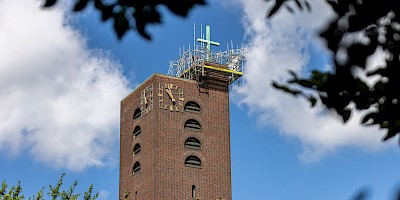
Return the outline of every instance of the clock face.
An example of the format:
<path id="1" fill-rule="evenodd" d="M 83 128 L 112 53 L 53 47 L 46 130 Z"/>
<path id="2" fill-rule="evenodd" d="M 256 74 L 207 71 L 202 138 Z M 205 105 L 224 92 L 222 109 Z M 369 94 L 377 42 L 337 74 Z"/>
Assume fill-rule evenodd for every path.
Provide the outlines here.
<path id="1" fill-rule="evenodd" d="M 153 107 L 153 84 L 152 84 L 148 86 L 141 92 L 141 114 L 144 115 L 148 113 Z"/>
<path id="2" fill-rule="evenodd" d="M 159 107 L 165 110 L 174 111 L 176 112 L 183 111 L 184 101 L 183 90 L 184 89 L 176 85 L 164 83 L 159 83 L 159 90 L 158 94 L 159 98 Z"/>

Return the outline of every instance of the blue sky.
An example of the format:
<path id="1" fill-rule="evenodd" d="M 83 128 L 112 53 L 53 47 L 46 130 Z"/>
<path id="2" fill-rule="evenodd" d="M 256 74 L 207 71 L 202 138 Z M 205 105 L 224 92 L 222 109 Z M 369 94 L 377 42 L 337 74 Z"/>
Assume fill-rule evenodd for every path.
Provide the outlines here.
<path id="1" fill-rule="evenodd" d="M 8 184 L 15 184 L 20 179 L 25 194 L 31 195 L 50 184 L 55 184 L 62 173 L 67 173 L 64 184 L 69 185 L 76 179 L 79 183 L 78 191 L 84 191 L 92 182 L 102 199 L 118 199 L 119 125 L 119 101 L 153 73 L 168 73 L 168 61 L 178 58 L 179 48 L 193 43 L 193 23 L 211 26 L 211 38 L 221 43 L 221 47 L 212 47 L 216 50 L 225 50 L 226 44 L 243 45 L 248 48 L 248 60 L 245 67 L 244 84 L 232 86 L 230 106 L 231 112 L 231 143 L 233 199 L 350 199 L 360 190 L 366 188 L 370 193 L 370 199 L 390 199 L 400 184 L 397 172 L 400 166 L 400 152 L 396 142 L 380 143 L 383 133 L 375 127 L 363 128 L 358 125 L 361 114 L 356 112 L 348 124 L 342 125 L 337 117 L 320 108 L 310 109 L 307 102 L 276 91 L 270 87 L 271 80 L 286 80 L 288 68 L 306 74 L 313 68 L 329 69 L 329 54 L 325 49 L 322 41 L 317 40 L 315 33 L 331 15 L 329 8 L 321 2 L 313 2 L 313 13 L 299 13 L 292 15 L 282 11 L 269 22 L 264 19 L 269 6 L 262 0 L 209 1 L 207 6 L 195 8 L 187 18 L 175 17 L 162 7 L 163 25 L 147 27 L 154 40 L 148 42 L 135 33 L 127 34 L 121 42 L 116 39 L 109 23 L 100 23 L 98 14 L 90 10 L 77 14 L 68 13 L 69 5 L 65 2 L 50 10 L 40 10 L 40 1 L 2 0 L 0 6 L 4 9 L 0 14 L 0 154 L 0 180 L 7 179 Z M 372 66 L 381 62 L 379 56 L 374 56 L 368 64 Z"/>

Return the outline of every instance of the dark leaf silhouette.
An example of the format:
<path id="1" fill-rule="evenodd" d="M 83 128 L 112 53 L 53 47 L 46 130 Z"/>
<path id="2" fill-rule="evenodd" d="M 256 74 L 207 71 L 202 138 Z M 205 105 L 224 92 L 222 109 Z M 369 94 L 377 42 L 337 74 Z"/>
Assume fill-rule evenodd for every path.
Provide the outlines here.
<path id="1" fill-rule="evenodd" d="M 116 31 L 117 35 L 118 38 L 122 38 L 125 33 L 129 30 L 129 23 L 126 17 L 125 16 L 124 12 L 120 12 L 120 13 L 115 14 L 114 21 L 114 30 Z M 145 38 L 149 39 L 148 37 Z"/>
<path id="2" fill-rule="evenodd" d="M 80 11 L 84 9 L 87 5 L 89 1 L 90 0 L 78 0 L 74 7 L 73 11 Z"/>
<path id="3" fill-rule="evenodd" d="M 272 16 L 278 11 L 285 1 L 286 0 L 276 0 L 275 3 L 275 4 L 269 12 L 267 16 L 270 17 Z"/>
<path id="4" fill-rule="evenodd" d="M 302 9 L 303 11 L 303 7 L 299 0 L 295 0 L 295 2 L 301 11 Z"/>
<path id="5" fill-rule="evenodd" d="M 340 114 L 342 117 L 343 122 L 347 122 L 351 115 L 351 110 L 349 109 L 343 109 L 341 113 Z"/>
<path id="6" fill-rule="evenodd" d="M 282 90 L 295 96 L 301 93 L 301 91 L 295 90 L 285 86 L 286 85 L 281 85 L 275 82 L 274 83 L 273 81 L 272 86 L 278 89 Z"/>
<path id="7" fill-rule="evenodd" d="M 58 1 L 56 0 L 46 0 L 45 4 L 42 6 L 46 7 L 50 7 L 54 5 L 56 5 L 54 4 Z"/>
<path id="8" fill-rule="evenodd" d="M 141 35 L 144 39 L 150 40 L 151 38 L 150 34 L 146 30 L 146 26 L 149 24 L 158 24 L 162 22 L 162 17 L 160 13 L 156 8 L 160 6 L 166 6 L 173 14 L 184 17 L 188 15 L 189 11 L 197 5 L 205 5 L 205 0 L 176 0 L 172 1 L 154 0 L 149 1 L 133 0 L 120 0 L 116 1 L 100 0 L 75 0 L 73 11 L 77 12 L 86 9 L 89 5 L 93 5 L 96 10 L 101 13 L 101 20 L 104 21 L 113 20 L 113 28 L 117 38 L 121 39 L 130 31 L 135 31 Z M 46 0 L 44 7 L 50 7 L 56 4 L 57 0 Z"/>
<path id="9" fill-rule="evenodd" d="M 367 112 L 360 123 L 364 125 L 375 125 L 387 131 L 383 138 L 384 142 L 400 134 L 400 89 L 399 91 L 400 81 L 398 77 L 400 73 L 400 8 L 395 0 L 382 1 L 361 1 L 355 0 L 341 1 L 325 0 L 337 15 L 320 34 L 320 37 L 326 41 L 327 46 L 333 55 L 334 69 L 331 73 L 314 70 L 309 77 L 302 77 L 290 71 L 292 77 L 283 84 L 273 82 L 274 87 L 287 93 L 306 98 L 313 106 L 319 102 L 324 106 L 333 110 L 342 117 L 343 122 L 348 121 L 353 110 L 364 110 Z M 373 66 L 372 70 L 366 68 L 367 59 L 380 48 L 387 52 L 386 64 L 382 66 Z M 273 16 L 281 7 L 294 1 L 276 1 L 268 16 Z M 361 33 L 366 37 L 368 42 L 364 42 L 360 39 L 347 40 L 342 39 L 356 32 Z M 307 0 L 294 0 L 295 5 L 301 10 L 310 5 Z M 359 78 L 360 73 L 378 79 L 373 83 L 368 83 L 363 79 Z M 347 60 L 337 61 L 339 51 L 344 49 L 347 54 Z M 317 96 L 313 99 L 309 96 L 311 90 Z"/>
<path id="10" fill-rule="evenodd" d="M 367 200 L 369 195 L 369 191 L 366 189 L 362 189 L 358 192 L 357 192 L 353 199 L 354 200 Z"/>
<path id="11" fill-rule="evenodd" d="M 317 101 L 317 99 L 315 97 L 311 96 L 309 96 L 308 99 L 311 105 L 311 107 L 314 107 L 316 105 Z"/>

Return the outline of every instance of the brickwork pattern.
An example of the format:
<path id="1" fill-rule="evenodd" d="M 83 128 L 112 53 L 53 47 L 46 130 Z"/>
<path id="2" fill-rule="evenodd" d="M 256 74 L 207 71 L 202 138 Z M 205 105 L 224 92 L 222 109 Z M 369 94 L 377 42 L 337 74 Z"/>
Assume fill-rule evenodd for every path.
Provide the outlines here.
<path id="1" fill-rule="evenodd" d="M 130 192 L 128 200 L 192 199 L 192 185 L 196 186 L 196 198 L 203 200 L 214 200 L 220 197 L 227 200 L 231 199 L 230 131 L 229 126 L 229 97 L 228 90 L 217 90 L 201 88 L 196 82 L 162 75 L 154 74 L 129 95 L 121 101 L 120 159 L 120 198 L 123 198 L 125 191 Z M 185 102 L 194 101 L 201 106 L 201 113 L 179 112 L 173 112 L 159 108 L 157 92 L 160 82 L 173 84 L 182 87 L 184 92 Z M 153 110 L 133 121 L 133 116 L 135 109 L 140 108 L 140 92 L 150 84 L 154 86 Z M 202 149 L 198 150 L 184 148 L 184 141 L 190 137 L 195 137 L 201 141 Z M 184 160 L 191 155 L 197 156 L 202 162 L 202 166 L 198 168 L 184 166 Z M 184 125 L 187 119 L 196 119 L 202 126 L 201 131 L 184 130 Z M 141 162 L 141 170 L 132 176 L 132 166 L 137 161 Z M 142 132 L 138 137 L 132 138 L 133 129 L 140 125 Z M 141 146 L 141 152 L 133 157 L 133 148 L 138 142 Z"/>

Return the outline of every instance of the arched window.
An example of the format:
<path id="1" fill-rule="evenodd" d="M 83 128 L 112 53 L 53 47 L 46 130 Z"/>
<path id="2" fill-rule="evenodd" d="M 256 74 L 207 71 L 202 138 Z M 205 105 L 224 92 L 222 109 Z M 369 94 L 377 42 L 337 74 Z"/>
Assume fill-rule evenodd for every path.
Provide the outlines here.
<path id="1" fill-rule="evenodd" d="M 134 146 L 133 151 L 133 156 L 138 155 L 136 154 L 140 153 L 141 149 L 140 143 L 139 145 L 138 143 Z"/>
<path id="2" fill-rule="evenodd" d="M 194 156 L 190 156 L 186 158 L 185 162 L 185 166 L 192 167 L 201 167 L 201 161 L 198 157 Z"/>
<path id="3" fill-rule="evenodd" d="M 190 101 L 186 103 L 184 107 L 184 111 L 187 112 L 200 113 L 201 111 L 200 105 L 193 101 Z"/>
<path id="4" fill-rule="evenodd" d="M 140 171 L 141 169 L 140 163 L 138 162 L 136 162 L 133 167 L 132 171 L 132 175 L 133 175 Z"/>
<path id="5" fill-rule="evenodd" d="M 134 113 L 133 118 L 134 120 L 139 118 L 141 116 L 141 112 L 140 108 L 137 108 Z"/>
<path id="6" fill-rule="evenodd" d="M 136 137 L 141 134 L 141 130 L 140 126 L 136 126 L 133 132 L 133 139 Z"/>
<path id="7" fill-rule="evenodd" d="M 193 119 L 190 119 L 186 121 L 184 127 L 185 129 L 195 131 L 199 131 L 201 130 L 201 126 L 199 122 L 198 121 Z"/>
<path id="8" fill-rule="evenodd" d="M 184 147 L 186 148 L 200 150 L 201 148 L 201 144 L 199 140 L 193 137 L 189 137 L 191 138 L 186 139 Z"/>

